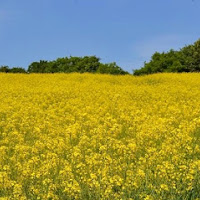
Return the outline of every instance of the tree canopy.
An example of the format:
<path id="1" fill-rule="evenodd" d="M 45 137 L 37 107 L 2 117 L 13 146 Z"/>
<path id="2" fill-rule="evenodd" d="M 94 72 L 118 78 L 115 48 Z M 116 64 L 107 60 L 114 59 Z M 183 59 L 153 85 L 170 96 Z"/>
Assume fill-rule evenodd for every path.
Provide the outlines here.
<path id="1" fill-rule="evenodd" d="M 26 73 L 26 70 L 20 67 L 16 67 L 10 68 L 7 66 L 1 66 L 0 68 L 0 72 L 9 73 Z"/>
<path id="2" fill-rule="evenodd" d="M 76 72 L 83 73 L 87 72 L 94 73 L 118 74 L 128 74 L 128 73 L 118 66 L 115 62 L 107 64 L 100 63 L 100 59 L 95 56 L 75 57 L 70 56 L 72 57 L 69 57 L 59 58 L 53 61 L 47 61 L 41 60 L 38 62 L 34 62 L 29 65 L 28 70 L 29 73 L 57 73 L 62 72 L 67 73 Z"/>
<path id="3" fill-rule="evenodd" d="M 145 62 L 143 67 L 140 69 L 136 70 L 135 69 L 133 74 L 136 75 L 150 74 L 154 73 L 169 72 L 179 72 L 177 73 L 186 72 L 200 72 L 200 39 L 194 43 L 194 44 L 186 46 L 182 48 L 178 51 L 176 51 L 172 49 L 166 53 L 164 52 L 161 53 L 157 52 L 152 55 L 150 62 Z"/>
<path id="4" fill-rule="evenodd" d="M 10 68 L 7 66 L 1 66 L 0 68 L 0 72 L 9 73 L 70 73 L 74 72 L 83 73 L 87 72 L 90 73 L 114 74 L 128 74 L 128 73 L 118 66 L 115 62 L 104 64 L 100 62 L 100 58 L 94 56 L 74 57 L 70 56 L 70 57 L 59 58 L 55 60 L 51 61 L 41 60 L 36 62 L 32 62 L 28 67 L 27 71 L 24 69 L 20 67 L 16 67 Z"/>

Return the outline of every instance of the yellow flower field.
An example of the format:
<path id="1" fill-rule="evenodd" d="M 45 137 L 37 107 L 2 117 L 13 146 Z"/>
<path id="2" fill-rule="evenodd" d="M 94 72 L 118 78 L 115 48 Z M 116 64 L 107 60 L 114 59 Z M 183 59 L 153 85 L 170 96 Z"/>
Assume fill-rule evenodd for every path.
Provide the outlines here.
<path id="1" fill-rule="evenodd" d="M 35 199 L 70 200 L 77 199 L 92 200 L 103 199 L 110 200 L 114 199 L 131 200 L 173 200 L 200 199 L 200 74 L 159 74 L 141 77 L 134 77 L 130 75 L 120 76 L 85 74 L 31 74 L 25 75 L 15 74 L 0 74 L 0 200 L 12 199 L 17 200 Z"/>

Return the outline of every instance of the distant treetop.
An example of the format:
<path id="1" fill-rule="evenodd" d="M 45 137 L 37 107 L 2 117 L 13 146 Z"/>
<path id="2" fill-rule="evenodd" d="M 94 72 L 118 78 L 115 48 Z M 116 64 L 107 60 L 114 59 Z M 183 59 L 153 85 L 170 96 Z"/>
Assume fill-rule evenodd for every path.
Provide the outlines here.
<path id="1" fill-rule="evenodd" d="M 118 66 L 115 62 L 107 64 L 100 63 L 100 59 L 95 56 L 75 57 L 70 56 L 72 57 L 57 58 L 59 59 L 52 61 L 47 61 L 41 60 L 38 62 L 34 62 L 29 65 L 28 70 L 29 73 L 58 73 L 62 72 L 67 73 L 76 72 L 83 73 L 87 72 L 94 73 L 118 74 L 128 74 L 128 73 Z"/>
<path id="2" fill-rule="evenodd" d="M 200 39 L 193 44 L 184 47 L 178 51 L 176 51 L 172 49 L 169 51 L 165 53 L 159 53 L 157 52 L 152 55 L 150 62 L 145 62 L 143 67 L 140 69 L 134 70 L 133 74 L 136 75 L 140 75 L 156 73 L 169 72 L 179 72 L 177 73 L 186 72 L 200 72 Z"/>
<path id="3" fill-rule="evenodd" d="M 16 67 L 10 68 L 7 66 L 1 66 L 0 68 L 0 72 L 9 73 L 26 73 L 26 70 L 20 67 Z"/>
<path id="4" fill-rule="evenodd" d="M 73 72 L 84 73 L 86 72 L 91 73 L 112 74 L 120 74 L 118 75 L 129 74 L 121 68 L 114 62 L 106 64 L 101 63 L 99 58 L 95 56 L 75 57 L 70 56 L 70 57 L 59 58 L 53 61 L 40 60 L 39 62 L 33 62 L 28 66 L 28 70 L 26 71 L 25 69 L 18 67 L 10 68 L 7 66 L 1 66 L 0 68 L 0 72 L 11 73 L 69 73 Z"/>

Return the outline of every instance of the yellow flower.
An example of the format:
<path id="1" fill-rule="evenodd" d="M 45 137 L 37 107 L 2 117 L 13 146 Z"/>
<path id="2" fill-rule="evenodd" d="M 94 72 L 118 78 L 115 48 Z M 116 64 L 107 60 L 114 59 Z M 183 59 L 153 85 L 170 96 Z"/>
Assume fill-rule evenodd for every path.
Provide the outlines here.
<path id="1" fill-rule="evenodd" d="M 167 185 L 165 184 L 161 184 L 160 186 L 161 190 L 169 191 L 169 189 Z"/>
<path id="2" fill-rule="evenodd" d="M 27 75 L 15 74 L 6 74 L 0 73 L 0 200 L 13 199 L 79 199 L 91 198 L 96 199 L 175 199 L 180 198 L 187 199 L 188 193 L 192 191 L 194 197 L 198 196 L 200 161 L 199 157 L 200 149 L 200 94 L 199 90 L 200 80 L 200 74 L 156 74 L 147 76 L 135 77 L 130 75 L 122 76 L 91 74 L 31 74 Z"/>

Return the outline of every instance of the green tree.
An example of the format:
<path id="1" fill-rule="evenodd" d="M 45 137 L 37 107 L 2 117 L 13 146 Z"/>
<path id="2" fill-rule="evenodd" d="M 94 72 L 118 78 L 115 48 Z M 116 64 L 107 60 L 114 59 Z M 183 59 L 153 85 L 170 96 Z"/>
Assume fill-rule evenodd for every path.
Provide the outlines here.
<path id="1" fill-rule="evenodd" d="M 200 40 L 197 40 L 193 45 L 189 45 L 184 47 L 178 51 L 171 50 L 165 53 L 159 53 L 157 52 L 152 55 L 150 62 L 147 63 L 145 62 L 143 67 L 141 69 L 135 70 L 134 70 L 133 74 L 136 75 L 140 75 L 156 73 L 163 72 L 179 72 L 177 73 L 186 72 L 200 72 Z"/>
<path id="2" fill-rule="evenodd" d="M 8 73 L 10 70 L 8 66 L 1 66 L 0 68 L 0 72 Z"/>
<path id="3" fill-rule="evenodd" d="M 18 67 L 14 67 L 10 69 L 9 72 L 12 73 L 26 73 L 26 70 L 24 68 Z"/>
<path id="4" fill-rule="evenodd" d="M 100 62 L 100 58 L 96 57 L 97 56 L 93 56 L 75 57 L 71 56 L 69 57 L 59 58 L 53 61 L 47 61 L 41 60 L 38 62 L 34 62 L 29 65 L 28 70 L 29 73 L 57 73 L 61 72 L 68 73 L 74 72 L 83 73 L 87 72 L 92 73 L 98 73 L 119 74 L 126 74 L 128 73 L 118 66 L 115 62 L 107 64 L 104 64 Z"/>
<path id="5" fill-rule="evenodd" d="M 29 65 L 28 70 L 29 73 L 45 73 L 46 69 L 47 70 L 49 63 L 48 65 L 48 61 L 42 60 L 38 61 L 40 62 L 34 62 Z"/>

